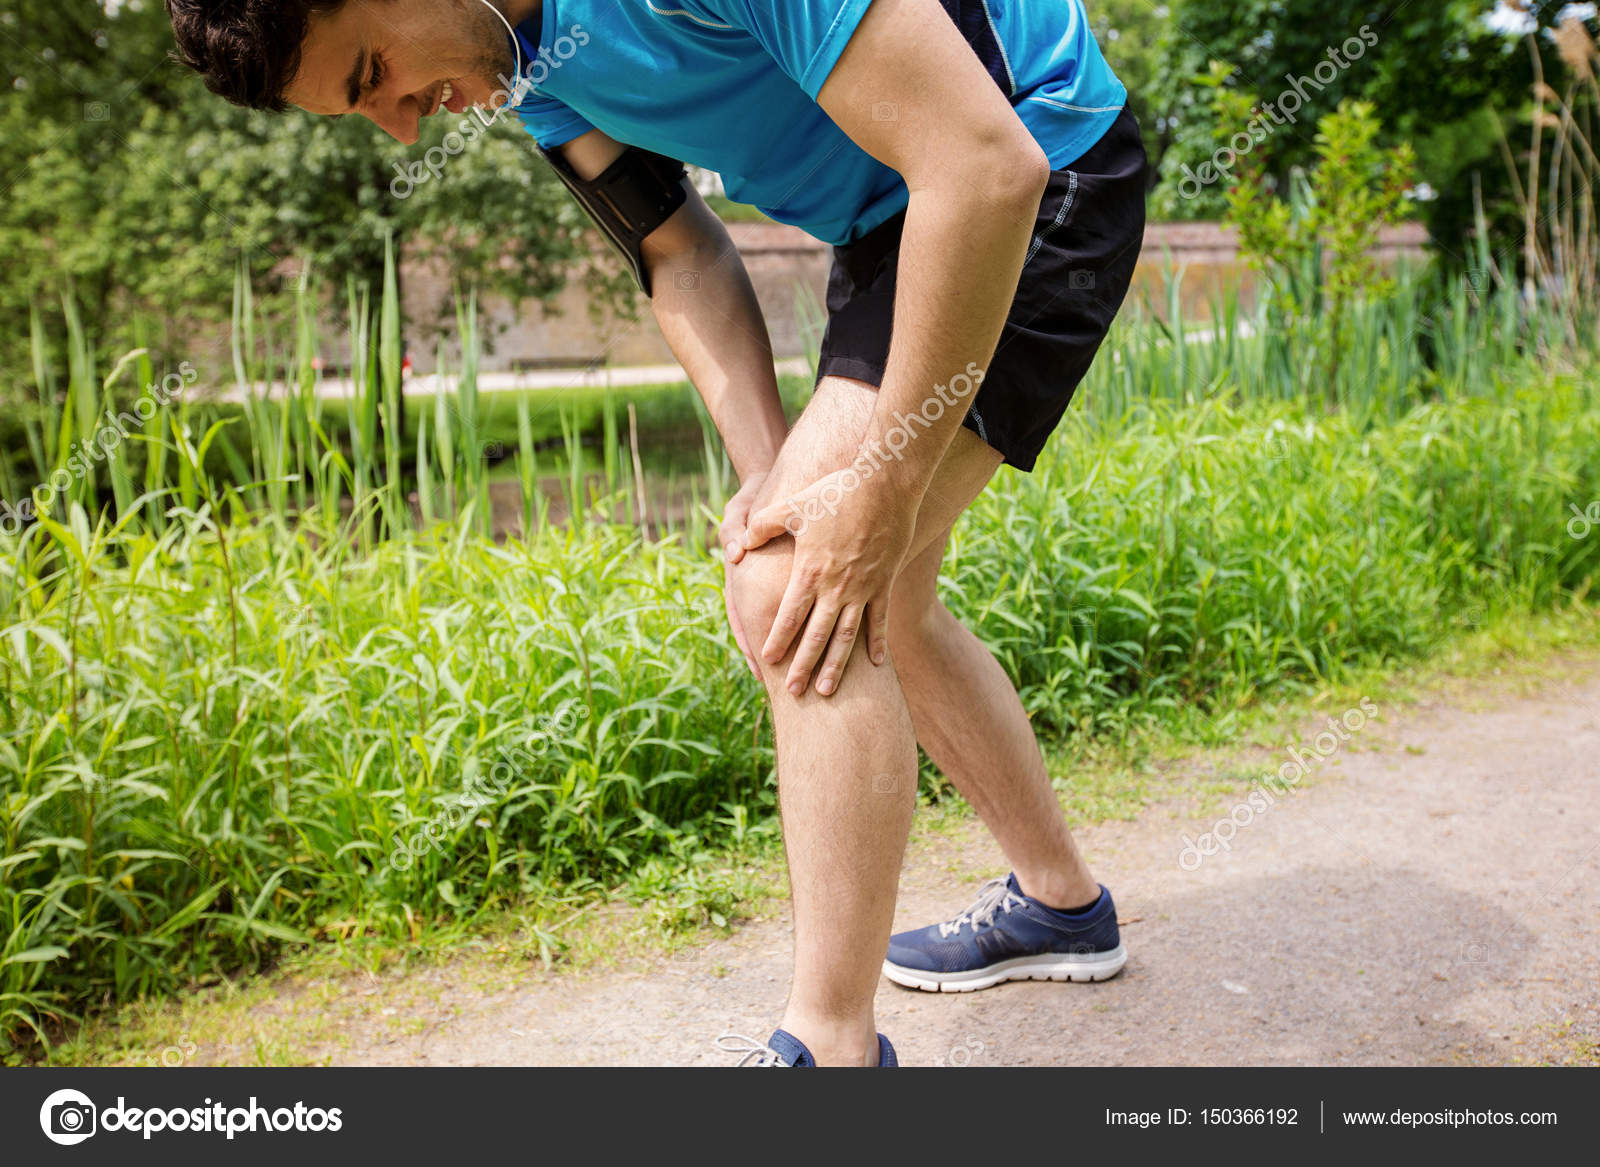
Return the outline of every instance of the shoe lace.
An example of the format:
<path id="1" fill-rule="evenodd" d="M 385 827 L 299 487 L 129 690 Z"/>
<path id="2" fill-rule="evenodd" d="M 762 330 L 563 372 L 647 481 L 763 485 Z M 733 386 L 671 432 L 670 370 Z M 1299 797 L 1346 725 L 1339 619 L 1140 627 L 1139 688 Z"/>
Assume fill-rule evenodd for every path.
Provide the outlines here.
<path id="1" fill-rule="evenodd" d="M 961 914 L 939 925 L 940 937 L 947 937 L 960 931 L 962 927 L 971 924 L 974 929 L 992 923 L 996 912 L 1008 912 L 1014 907 L 1023 906 L 1026 901 L 1011 890 L 1006 879 L 998 878 L 989 881 L 983 885 L 976 900 Z"/>
<path id="2" fill-rule="evenodd" d="M 734 1068 L 788 1068 L 788 1063 L 783 1060 L 782 1056 L 765 1044 L 742 1034 L 729 1033 L 719 1036 L 714 1043 L 723 1052 L 742 1055 Z"/>

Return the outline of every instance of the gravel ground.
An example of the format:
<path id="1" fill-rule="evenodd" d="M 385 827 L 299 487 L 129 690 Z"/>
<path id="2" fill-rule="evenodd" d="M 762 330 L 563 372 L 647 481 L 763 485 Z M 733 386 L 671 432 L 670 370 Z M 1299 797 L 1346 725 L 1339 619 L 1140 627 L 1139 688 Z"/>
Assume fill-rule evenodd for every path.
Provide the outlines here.
<path id="1" fill-rule="evenodd" d="M 1100 825 L 1079 833 L 1097 873 L 1116 895 L 1130 962 L 1121 977 L 1099 985 L 1020 983 L 972 994 L 928 995 L 880 982 L 879 1021 L 909 1065 L 1359 1065 L 1600 1063 L 1600 677 L 1591 661 L 1528 697 L 1492 679 L 1379 715 L 1315 765 L 1312 777 L 1239 826 L 1228 851 L 1180 860 L 1184 835 L 1197 839 L 1244 801 L 1245 794 L 1154 805 L 1135 821 Z M 711 1044 L 724 1031 L 764 1038 L 781 1014 L 789 960 L 787 918 L 748 924 L 729 937 L 634 972 L 534 976 L 489 996 L 450 966 L 409 975 L 425 980 L 426 1013 L 402 1028 L 381 1016 L 390 985 L 313 1057 L 347 1065 L 719 1065 L 730 1060 Z M 1005 870 L 991 839 L 974 822 L 914 845 L 903 874 L 897 927 L 920 925 L 962 910 L 982 880 Z M 1300 748 L 1314 753 L 1321 722 L 1309 722 Z M 1256 761 L 1277 766 L 1285 758 L 1262 751 Z M 292 1006 L 276 1022 L 292 1026 Z"/>

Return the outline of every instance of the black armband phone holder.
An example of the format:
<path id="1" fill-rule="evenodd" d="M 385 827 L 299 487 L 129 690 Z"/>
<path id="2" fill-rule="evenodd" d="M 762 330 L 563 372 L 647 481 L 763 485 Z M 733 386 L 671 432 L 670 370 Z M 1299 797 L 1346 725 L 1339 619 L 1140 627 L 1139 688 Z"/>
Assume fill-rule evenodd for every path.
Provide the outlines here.
<path id="1" fill-rule="evenodd" d="M 688 200 L 683 183 L 687 170 L 681 162 L 631 145 L 598 176 L 591 180 L 583 180 L 558 150 L 539 149 L 563 182 L 626 263 L 647 296 L 653 294 L 642 252 L 642 242 Z"/>

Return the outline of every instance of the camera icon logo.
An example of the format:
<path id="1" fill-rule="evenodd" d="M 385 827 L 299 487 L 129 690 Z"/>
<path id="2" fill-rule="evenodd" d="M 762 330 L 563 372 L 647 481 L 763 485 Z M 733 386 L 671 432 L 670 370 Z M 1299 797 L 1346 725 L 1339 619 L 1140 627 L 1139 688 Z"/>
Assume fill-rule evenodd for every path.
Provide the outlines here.
<path id="1" fill-rule="evenodd" d="M 77 1090 L 64 1089 L 53 1092 L 45 1100 L 40 1109 L 40 1122 L 43 1132 L 51 1141 L 60 1145 L 75 1145 L 95 1135 L 97 1127 L 97 1110 L 93 1102 L 85 1095 Z"/>
<path id="2" fill-rule="evenodd" d="M 871 108 L 871 117 L 873 121 L 885 122 L 898 120 L 898 107 L 896 103 L 888 102 L 875 102 Z"/>
<path id="3" fill-rule="evenodd" d="M 698 290 L 701 286 L 701 273 L 696 270 L 681 270 L 675 273 L 675 287 L 679 290 L 689 291 Z"/>
<path id="4" fill-rule="evenodd" d="M 86 122 L 103 122 L 109 120 L 109 106 L 107 102 L 86 102 L 83 107 L 83 117 Z"/>
<path id="5" fill-rule="evenodd" d="M 1068 278 L 1069 288 L 1073 290 L 1093 290 L 1096 286 L 1095 271 L 1079 269 L 1068 272 Z"/>

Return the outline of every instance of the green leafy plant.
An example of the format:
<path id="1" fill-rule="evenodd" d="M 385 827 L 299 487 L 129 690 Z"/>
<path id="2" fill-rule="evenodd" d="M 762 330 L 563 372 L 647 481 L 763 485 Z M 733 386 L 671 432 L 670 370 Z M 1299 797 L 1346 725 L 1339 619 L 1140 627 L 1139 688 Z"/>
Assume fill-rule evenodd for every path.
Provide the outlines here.
<path id="1" fill-rule="evenodd" d="M 1370 103 L 1345 102 L 1318 122 L 1315 165 L 1308 171 L 1290 170 L 1288 198 L 1279 197 L 1266 180 L 1262 156 L 1252 151 L 1239 156 L 1233 182 L 1227 189 L 1227 222 L 1237 229 L 1241 258 L 1270 281 L 1269 306 L 1275 328 L 1314 328 L 1321 359 L 1310 366 L 1327 401 L 1336 401 L 1341 362 L 1351 340 L 1347 328 L 1352 308 L 1362 300 L 1380 300 L 1392 292 L 1395 282 L 1379 271 L 1372 253 L 1381 229 L 1397 224 L 1404 214 L 1415 156 L 1407 144 L 1385 149 L 1376 145 L 1380 130 Z M 1254 98 L 1235 89 L 1218 86 L 1215 99 L 1224 125 L 1243 125 L 1260 115 Z"/>

